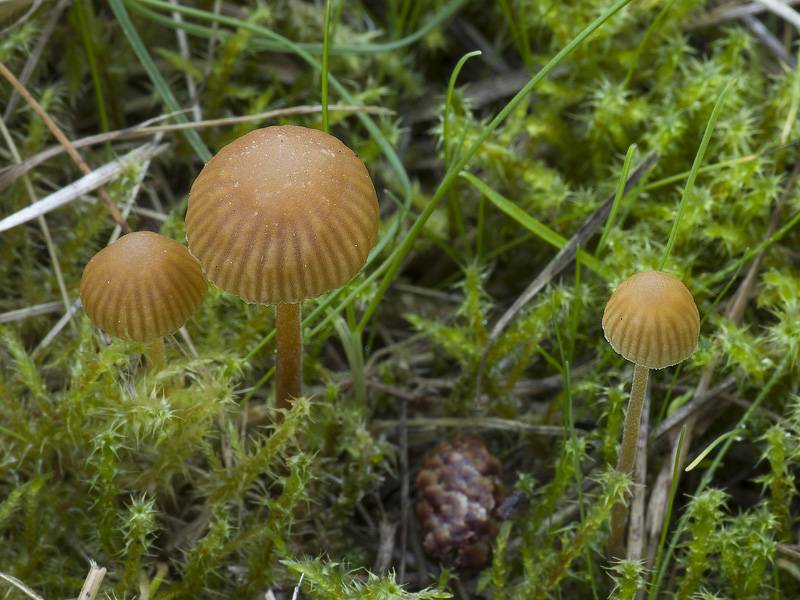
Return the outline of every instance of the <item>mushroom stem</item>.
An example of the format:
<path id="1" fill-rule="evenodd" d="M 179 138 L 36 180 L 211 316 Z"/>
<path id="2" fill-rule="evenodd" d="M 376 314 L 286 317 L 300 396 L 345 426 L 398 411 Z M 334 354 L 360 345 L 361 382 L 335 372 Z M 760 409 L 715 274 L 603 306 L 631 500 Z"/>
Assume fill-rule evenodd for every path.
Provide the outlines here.
<path id="1" fill-rule="evenodd" d="M 302 342 L 301 319 L 301 303 L 277 303 L 276 308 L 276 409 L 289 409 L 291 405 L 291 399 L 300 397 L 302 393 Z M 278 422 L 282 420 L 282 413 L 278 412 L 277 417 Z"/>
<path id="2" fill-rule="evenodd" d="M 634 372 L 630 398 L 623 431 L 622 443 L 617 466 L 617 470 L 628 474 L 632 473 L 637 450 L 639 426 L 649 377 L 649 368 L 634 364 Z"/>
<path id="3" fill-rule="evenodd" d="M 159 337 L 149 341 L 148 340 L 145 355 L 149 371 L 155 373 L 159 372 L 166 367 L 166 357 L 163 337 Z"/>
<path id="4" fill-rule="evenodd" d="M 630 398 L 623 431 L 622 442 L 617 467 L 617 471 L 631 475 L 633 471 L 637 451 L 639 428 L 649 376 L 650 368 L 634 364 L 634 373 Z M 627 503 L 619 502 L 612 507 L 611 518 L 611 527 L 608 539 L 608 553 L 611 558 L 623 558 L 624 549 L 622 544 L 627 516 Z"/>

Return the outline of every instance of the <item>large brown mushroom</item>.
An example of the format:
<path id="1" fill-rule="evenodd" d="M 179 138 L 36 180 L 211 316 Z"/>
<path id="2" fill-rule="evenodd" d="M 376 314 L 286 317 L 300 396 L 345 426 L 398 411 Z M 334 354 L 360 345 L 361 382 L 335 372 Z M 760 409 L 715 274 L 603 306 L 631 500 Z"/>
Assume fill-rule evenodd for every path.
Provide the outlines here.
<path id="1" fill-rule="evenodd" d="M 157 370 L 165 366 L 164 336 L 174 333 L 201 307 L 209 287 L 197 260 L 191 256 L 186 247 L 174 240 L 153 232 L 143 231 L 127 234 L 95 255 L 84 268 L 80 288 L 81 300 L 86 314 L 101 329 L 118 338 L 148 343 L 147 356 L 149 368 Z"/>
<path id="2" fill-rule="evenodd" d="M 693 354 L 697 346 L 700 326 L 699 312 L 691 294 L 684 284 L 674 276 L 658 271 L 646 271 L 635 274 L 621 283 L 612 295 L 605 308 L 602 321 L 605 337 L 616 352 L 634 364 L 634 373 L 630 399 L 626 415 L 617 471 L 632 474 L 637 448 L 639 427 L 650 369 L 662 369 L 681 362 Z M 627 510 L 624 504 L 616 504 L 612 511 L 612 522 L 609 537 L 609 552 L 612 557 L 620 558 Z"/>
<path id="3" fill-rule="evenodd" d="M 295 126 L 276 126 L 252 131 L 224 147 L 203 169 L 192 186 L 186 218 L 186 233 L 190 251 L 197 257 L 210 281 L 225 291 L 237 295 L 246 302 L 276 306 L 276 406 L 280 409 L 289 408 L 291 398 L 302 396 L 302 364 L 301 301 L 344 286 L 360 271 L 376 241 L 378 228 L 378 204 L 375 190 L 364 163 L 337 138 L 318 130 Z"/>

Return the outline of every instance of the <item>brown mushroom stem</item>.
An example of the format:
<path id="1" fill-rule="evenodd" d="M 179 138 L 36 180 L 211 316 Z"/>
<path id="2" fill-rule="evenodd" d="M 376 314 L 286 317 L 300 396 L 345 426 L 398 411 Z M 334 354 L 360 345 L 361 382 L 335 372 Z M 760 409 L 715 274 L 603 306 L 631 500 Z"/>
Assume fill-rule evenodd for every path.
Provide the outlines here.
<path id="1" fill-rule="evenodd" d="M 650 368 L 634 364 L 634 373 L 630 398 L 623 431 L 622 443 L 618 460 L 617 471 L 631 475 L 633 471 L 637 451 L 639 428 L 646 391 L 648 383 Z M 627 503 L 619 502 L 612 507 L 611 518 L 611 527 L 608 539 L 608 553 L 611 558 L 623 558 L 624 547 L 623 542 L 625 526 L 627 518 Z"/>
<path id="2" fill-rule="evenodd" d="M 157 373 L 166 367 L 166 358 L 165 347 L 163 337 L 159 337 L 149 341 L 148 340 L 145 355 L 147 362 L 148 370 L 151 372 Z"/>
<path id="3" fill-rule="evenodd" d="M 277 303 L 276 308 L 276 409 L 290 409 L 292 398 L 299 398 L 302 394 L 302 342 L 301 319 L 301 303 Z M 282 421 L 282 413 L 278 412 L 277 419 Z"/>
<path id="4" fill-rule="evenodd" d="M 634 373 L 629 404 L 623 431 L 622 443 L 617 466 L 617 470 L 628 474 L 632 473 L 635 460 L 638 442 L 638 434 L 644 400 L 648 383 L 650 368 L 634 364 Z"/>

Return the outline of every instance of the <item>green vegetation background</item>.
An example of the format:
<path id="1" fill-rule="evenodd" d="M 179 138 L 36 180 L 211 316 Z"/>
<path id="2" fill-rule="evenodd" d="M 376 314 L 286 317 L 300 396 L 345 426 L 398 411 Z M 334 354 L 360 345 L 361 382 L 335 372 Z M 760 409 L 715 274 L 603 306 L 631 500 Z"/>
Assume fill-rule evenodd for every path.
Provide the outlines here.
<path id="1" fill-rule="evenodd" d="M 115 224 L 95 191 L 0 235 L 0 570 L 51 600 L 76 596 L 92 559 L 109 570 L 100 593 L 119 598 L 255 597 L 268 591 L 288 599 L 302 574 L 301 595 L 312 598 L 484 597 L 489 598 L 633 598 L 637 590 L 658 598 L 791 598 L 800 593 L 795 477 L 799 454 L 800 270 L 796 147 L 770 152 L 798 139 L 797 31 L 786 20 L 765 11 L 735 17 L 732 6 L 674 1 L 493 2 L 388 0 L 384 2 L 332 2 L 329 99 L 331 131 L 356 151 L 374 176 L 383 218 L 378 245 L 363 273 L 341 293 L 306 302 L 305 399 L 276 427 L 270 411 L 273 312 L 212 289 L 200 313 L 168 344 L 168 370 L 149 375 L 138 358 L 143 347 L 105 338 L 75 306 L 83 265 L 115 235 Z M 99 135 L 79 150 L 93 169 L 144 145 L 152 158 L 128 163 L 105 188 L 134 230 L 153 229 L 184 243 L 183 219 L 189 187 L 204 162 L 224 144 L 256 127 L 282 123 L 322 126 L 321 103 L 325 3 L 282 0 L 255 3 L 73 0 L 0 5 L 0 59 L 73 142 Z M 658 266 L 684 280 L 697 302 L 703 322 L 698 351 L 680 367 L 652 373 L 651 434 L 698 390 L 710 390 L 688 406 L 696 425 L 684 441 L 690 459 L 714 445 L 673 491 L 673 509 L 633 514 L 652 536 L 631 561 L 610 562 L 604 552 L 610 506 L 632 488 L 646 501 L 674 460 L 666 435 L 654 436 L 637 486 L 614 473 L 631 369 L 604 341 L 599 320 L 610 292 L 628 275 Z M 520 504 L 504 523 L 487 567 L 468 571 L 440 565 L 421 554 L 413 488 L 421 455 L 435 443 L 467 430 L 481 432 L 504 465 L 507 490 Z M 493 326 L 618 185 L 629 153 L 632 168 L 653 152 L 656 163 L 620 201 L 601 244 L 599 228 L 568 266 L 546 275 L 546 284 L 488 345 Z M 0 217 L 8 217 L 84 175 L 62 152 L 27 168 L 0 172 Z M 15 164 L 57 145 L 44 122 L 3 78 L 0 166 Z M 280 117 L 230 120 L 288 108 Z M 26 597 L 4 579 L 3 597 Z M 160 126 L 215 119 L 226 121 L 177 128 Z M 148 122 L 151 129 L 103 136 Z"/>

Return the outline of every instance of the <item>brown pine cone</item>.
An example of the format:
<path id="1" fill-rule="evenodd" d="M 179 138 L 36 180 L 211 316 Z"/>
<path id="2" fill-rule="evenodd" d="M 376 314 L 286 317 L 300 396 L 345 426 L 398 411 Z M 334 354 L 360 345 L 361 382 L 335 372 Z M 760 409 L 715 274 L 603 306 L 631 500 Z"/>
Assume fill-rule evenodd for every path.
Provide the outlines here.
<path id="1" fill-rule="evenodd" d="M 474 434 L 466 434 L 432 448 L 424 457 L 421 470 L 416 481 L 418 503 L 417 510 L 418 517 L 423 526 L 424 544 L 426 551 L 444 563 L 462 567 L 477 567 L 485 563 L 489 555 L 489 544 L 500 528 L 495 513 L 503 498 L 502 467 L 498 460 L 488 451 L 482 438 Z"/>

